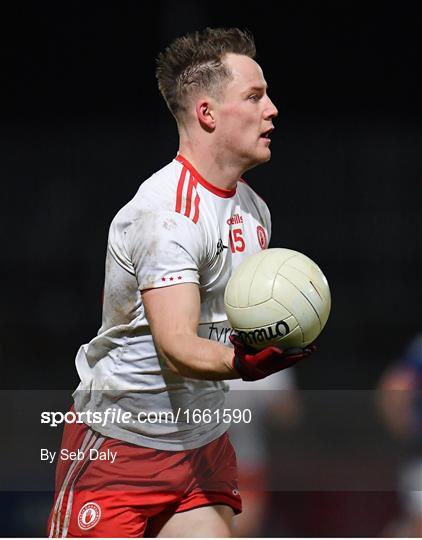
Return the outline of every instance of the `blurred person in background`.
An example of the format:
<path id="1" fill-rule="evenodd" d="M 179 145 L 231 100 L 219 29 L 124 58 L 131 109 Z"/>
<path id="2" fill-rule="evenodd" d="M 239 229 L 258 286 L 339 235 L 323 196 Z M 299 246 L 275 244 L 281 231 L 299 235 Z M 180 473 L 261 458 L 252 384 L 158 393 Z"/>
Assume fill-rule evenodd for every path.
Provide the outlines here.
<path id="1" fill-rule="evenodd" d="M 405 456 L 398 472 L 398 489 L 400 496 L 401 518 L 389 524 L 383 533 L 383 536 L 408 537 L 422 537 L 422 333 L 412 338 L 399 358 L 386 369 L 379 382 L 377 404 L 383 420 L 390 433 L 405 446 Z"/>
<path id="2" fill-rule="evenodd" d="M 263 536 L 268 525 L 267 520 L 271 498 L 270 485 L 270 455 L 269 436 L 268 429 L 281 430 L 297 425 L 302 417 L 302 405 L 296 385 L 294 367 L 275 374 L 271 377 L 250 383 L 239 380 L 229 380 L 230 390 L 226 402 L 227 406 L 233 411 L 238 409 L 244 412 L 250 410 L 251 421 L 246 424 L 242 422 L 232 422 L 229 433 L 230 439 L 236 451 L 239 477 L 239 488 L 242 498 L 243 512 L 234 518 L 233 533 L 235 537 L 258 537 Z M 243 418 L 248 417 L 243 413 Z"/>

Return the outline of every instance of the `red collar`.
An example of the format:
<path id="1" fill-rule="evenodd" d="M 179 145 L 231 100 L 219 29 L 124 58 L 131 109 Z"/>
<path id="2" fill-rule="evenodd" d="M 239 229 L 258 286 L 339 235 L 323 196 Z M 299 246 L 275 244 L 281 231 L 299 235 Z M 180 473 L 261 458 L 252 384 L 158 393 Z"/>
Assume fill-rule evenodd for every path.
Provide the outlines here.
<path id="1" fill-rule="evenodd" d="M 178 154 L 175 159 L 186 167 L 197 180 L 201 185 L 209 191 L 218 196 L 224 198 L 230 198 L 236 194 L 236 187 L 229 190 L 218 187 L 212 184 L 205 180 L 186 158 L 179 154 Z"/>

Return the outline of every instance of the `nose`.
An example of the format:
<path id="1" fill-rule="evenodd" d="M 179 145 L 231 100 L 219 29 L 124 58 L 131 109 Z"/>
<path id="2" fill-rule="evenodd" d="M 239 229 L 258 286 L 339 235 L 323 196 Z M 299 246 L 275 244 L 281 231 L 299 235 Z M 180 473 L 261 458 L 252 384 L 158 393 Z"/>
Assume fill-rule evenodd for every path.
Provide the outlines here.
<path id="1" fill-rule="evenodd" d="M 268 101 L 268 103 L 265 109 L 264 113 L 265 115 L 265 119 L 267 120 L 274 118 L 278 116 L 278 110 L 270 98 L 267 95 Z"/>

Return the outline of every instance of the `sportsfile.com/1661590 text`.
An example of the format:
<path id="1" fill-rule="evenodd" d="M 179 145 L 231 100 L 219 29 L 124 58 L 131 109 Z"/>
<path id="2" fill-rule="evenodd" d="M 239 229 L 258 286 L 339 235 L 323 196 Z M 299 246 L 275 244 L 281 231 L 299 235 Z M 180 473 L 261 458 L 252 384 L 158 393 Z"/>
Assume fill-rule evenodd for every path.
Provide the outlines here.
<path id="1" fill-rule="evenodd" d="M 109 407 L 103 411 L 92 411 L 90 410 L 82 412 L 70 411 L 64 413 L 60 411 L 45 411 L 41 412 L 41 424 L 47 424 L 51 427 L 56 427 L 64 423 L 85 423 L 92 425 L 104 426 L 111 423 L 120 424 L 140 423 L 145 424 L 151 424 L 182 423 L 187 424 L 236 423 L 234 424 L 243 423 L 249 424 L 252 420 L 252 414 L 250 409 L 228 408 L 212 410 L 210 409 L 183 409 L 179 408 L 174 411 L 141 411 L 136 414 L 113 407 Z"/>

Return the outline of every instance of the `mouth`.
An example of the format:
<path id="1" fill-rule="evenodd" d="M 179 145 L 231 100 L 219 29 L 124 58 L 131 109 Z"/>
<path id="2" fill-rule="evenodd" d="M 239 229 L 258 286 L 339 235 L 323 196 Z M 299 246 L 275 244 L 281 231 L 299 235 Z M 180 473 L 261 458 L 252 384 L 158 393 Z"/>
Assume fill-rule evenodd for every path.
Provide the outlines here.
<path id="1" fill-rule="evenodd" d="M 275 128 L 273 127 L 271 127 L 271 128 L 267 130 L 260 135 L 260 138 L 265 138 L 263 139 L 271 140 L 270 137 Z"/>

